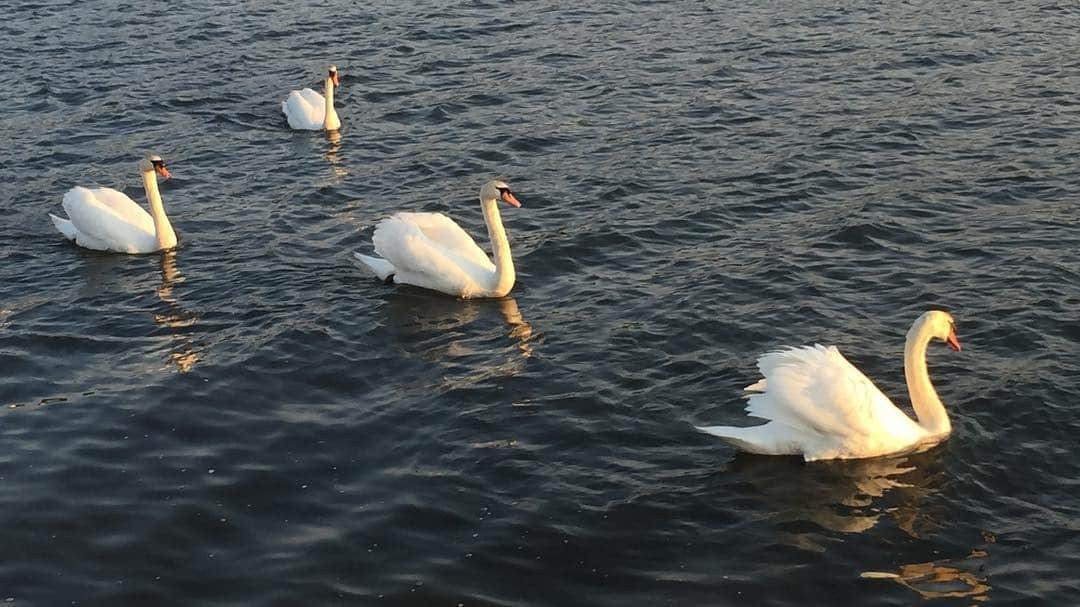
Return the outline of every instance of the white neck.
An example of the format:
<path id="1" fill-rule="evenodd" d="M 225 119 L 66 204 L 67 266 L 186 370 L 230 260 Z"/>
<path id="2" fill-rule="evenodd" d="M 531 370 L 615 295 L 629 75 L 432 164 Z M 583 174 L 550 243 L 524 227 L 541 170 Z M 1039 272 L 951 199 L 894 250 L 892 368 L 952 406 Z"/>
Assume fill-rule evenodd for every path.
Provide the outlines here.
<path id="1" fill-rule="evenodd" d="M 497 199 L 492 198 L 487 200 L 482 200 L 481 204 L 493 252 L 495 268 L 495 278 L 491 296 L 501 297 L 509 293 L 515 282 L 516 276 L 507 235 L 503 226 L 498 208 Z"/>
<path id="2" fill-rule="evenodd" d="M 325 107 L 323 128 L 327 130 L 336 130 L 340 128 L 341 123 L 334 107 L 334 94 L 335 88 L 332 79 L 328 77 L 325 82 Z"/>
<path id="3" fill-rule="evenodd" d="M 921 317 L 908 331 L 905 347 L 904 362 L 905 376 L 913 408 L 920 426 L 932 436 L 945 435 L 951 433 L 951 425 L 948 415 L 929 378 L 926 362 L 927 346 L 932 338 L 930 323 Z"/>
<path id="4" fill-rule="evenodd" d="M 177 241 L 175 233 L 165 211 L 158 187 L 155 171 L 151 170 L 142 172 L 143 185 L 150 206 L 157 242 L 160 249 L 169 249 L 175 247 Z"/>

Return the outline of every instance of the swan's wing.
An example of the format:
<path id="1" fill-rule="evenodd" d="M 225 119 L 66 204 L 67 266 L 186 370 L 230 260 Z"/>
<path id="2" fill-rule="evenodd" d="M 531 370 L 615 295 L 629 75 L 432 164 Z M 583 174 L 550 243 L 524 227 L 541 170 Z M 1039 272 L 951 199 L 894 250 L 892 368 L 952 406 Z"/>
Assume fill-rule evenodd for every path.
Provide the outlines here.
<path id="1" fill-rule="evenodd" d="M 488 256 L 476 243 L 472 237 L 450 218 L 440 213 L 418 213 L 400 212 L 393 216 L 399 220 L 414 224 L 432 241 L 441 245 L 453 253 L 493 272 L 495 268 Z"/>
<path id="2" fill-rule="evenodd" d="M 402 219 L 398 214 L 379 222 L 373 235 L 373 242 L 377 253 L 384 258 L 396 269 L 395 282 L 423 287 L 462 297 L 469 297 L 482 291 L 493 274 L 493 268 L 483 267 L 452 249 L 430 238 L 417 224 Z"/>
<path id="3" fill-rule="evenodd" d="M 103 244 L 110 250 L 132 253 L 153 251 L 157 248 L 153 221 L 149 214 L 123 193 L 107 188 L 90 189 L 76 186 L 65 194 L 62 205 L 76 230 L 88 237 L 85 244 L 77 239 L 78 243 L 91 248 L 99 248 Z"/>
<path id="4" fill-rule="evenodd" d="M 747 412 L 751 415 L 775 421 L 835 445 L 843 451 L 864 451 L 885 448 L 892 442 L 906 443 L 917 435 L 917 426 L 902 412 L 861 372 L 856 368 L 834 347 L 816 345 L 788 349 L 763 355 L 757 361 L 764 380 L 751 386 L 762 391 L 748 395 Z"/>
<path id="5" fill-rule="evenodd" d="M 72 223 L 67 219 L 59 217 L 49 212 L 49 216 L 56 229 L 62 233 L 68 240 L 77 240 L 78 232 Z"/>
<path id="6" fill-rule="evenodd" d="M 305 89 L 301 91 L 293 90 L 282 104 L 282 109 L 287 117 L 290 127 L 296 129 L 321 129 L 325 110 L 324 102 L 321 95 L 310 89 Z M 318 97 L 317 101 L 314 97 Z"/>
<path id="7" fill-rule="evenodd" d="M 317 108 L 321 110 L 325 110 L 325 97 L 319 93 L 310 88 L 305 88 L 298 92 L 313 108 Z"/>
<path id="8" fill-rule="evenodd" d="M 109 188 L 93 188 L 89 190 L 97 201 L 113 210 L 117 215 L 129 223 L 151 234 L 155 233 L 152 216 L 141 206 L 125 194 L 117 190 Z"/>

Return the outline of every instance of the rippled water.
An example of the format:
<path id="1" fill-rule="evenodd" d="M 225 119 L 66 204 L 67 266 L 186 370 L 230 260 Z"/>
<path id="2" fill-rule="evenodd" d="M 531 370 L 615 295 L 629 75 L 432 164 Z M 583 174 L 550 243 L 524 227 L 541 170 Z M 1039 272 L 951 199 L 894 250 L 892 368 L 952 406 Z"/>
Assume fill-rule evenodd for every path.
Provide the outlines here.
<path id="1" fill-rule="evenodd" d="M 301 9 L 295 2 L 195 3 L 32 2 L 8 8 L 2 25 L 0 203 L 0 597 L 16 605 L 701 605 L 910 604 L 934 596 L 943 604 L 1070 604 L 1080 590 L 1080 413 L 1080 231 L 1078 8 L 1072 3 L 601 3 L 346 3 L 332 0 Z M 743 420 L 739 388 L 756 379 L 755 356 L 773 347 L 817 341 L 833 343 L 902 402 L 901 341 L 912 319 L 932 306 L 956 315 L 964 353 L 935 348 L 929 363 L 956 430 L 944 446 L 916 456 L 841 463 L 741 456 L 691 426 Z M 505 213 L 520 279 L 510 299 L 468 302 L 383 285 L 360 273 L 349 253 L 368 249 L 373 223 L 398 208 L 448 211 L 474 234 L 484 235 L 475 191 L 496 175 L 510 181 L 525 206 Z M 175 177 L 161 191 L 182 241 L 174 255 L 123 256 L 77 250 L 55 233 L 46 216 L 73 184 L 114 186 L 142 201 L 135 160 L 149 149 L 164 155 Z M 292 87 L 315 86 L 329 61 L 342 67 L 341 138 L 287 130 L 277 105 Z"/>

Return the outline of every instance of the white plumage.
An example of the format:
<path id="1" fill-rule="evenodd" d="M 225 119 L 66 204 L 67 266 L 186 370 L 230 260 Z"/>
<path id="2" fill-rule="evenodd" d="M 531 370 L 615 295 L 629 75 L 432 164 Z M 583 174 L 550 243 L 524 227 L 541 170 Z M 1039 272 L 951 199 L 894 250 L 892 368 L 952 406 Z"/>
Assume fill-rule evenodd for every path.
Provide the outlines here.
<path id="1" fill-rule="evenodd" d="M 167 217 L 157 187 L 155 172 L 167 177 L 168 173 L 160 157 L 152 156 L 140 163 L 140 171 L 143 177 L 144 189 L 154 215 L 150 214 L 129 197 L 121 192 L 110 188 L 87 188 L 76 185 L 63 196 L 62 205 L 68 215 L 67 219 L 50 214 L 53 224 L 64 236 L 78 245 L 89 249 L 127 253 L 149 253 L 176 246 L 176 236 Z"/>
<path id="2" fill-rule="evenodd" d="M 918 423 L 899 410 L 874 384 L 835 348 L 818 345 L 792 348 L 763 355 L 757 361 L 763 378 L 747 388 L 747 413 L 768 420 L 766 424 L 749 427 L 713 426 L 699 429 L 717 436 L 741 450 L 753 453 L 779 455 L 801 455 L 807 460 L 871 457 L 925 448 L 946 438 L 951 429 L 947 414 L 929 380 L 925 362 L 926 347 L 931 338 L 943 339 L 959 351 L 952 318 L 944 312 L 931 311 L 920 316 L 909 331 L 905 353 L 905 371 Z"/>
<path id="3" fill-rule="evenodd" d="M 494 263 L 462 228 L 444 214 L 401 212 L 379 222 L 372 237 L 375 251 L 381 258 L 354 253 L 356 257 L 381 279 L 431 289 L 463 298 L 498 297 L 506 295 L 514 285 L 515 275 L 509 245 L 497 206 L 498 198 L 514 206 L 521 206 L 504 182 L 491 181 L 481 189 L 480 199 L 492 243 L 495 259 Z"/>
<path id="4" fill-rule="evenodd" d="M 334 107 L 334 95 L 335 87 L 340 85 L 336 66 L 331 65 L 325 81 L 325 96 L 309 88 L 291 91 L 286 100 L 281 103 L 281 107 L 291 128 L 302 130 L 340 130 L 341 122 Z"/>

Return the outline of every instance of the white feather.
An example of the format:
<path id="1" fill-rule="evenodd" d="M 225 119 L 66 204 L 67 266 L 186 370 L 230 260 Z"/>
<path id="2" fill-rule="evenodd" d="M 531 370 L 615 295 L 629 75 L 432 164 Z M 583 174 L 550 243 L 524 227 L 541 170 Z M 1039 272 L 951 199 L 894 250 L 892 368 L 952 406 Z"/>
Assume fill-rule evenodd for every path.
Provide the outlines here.
<path id="1" fill-rule="evenodd" d="M 469 297 L 482 294 L 495 266 L 462 229 L 447 218 L 443 217 L 461 235 L 455 238 L 454 231 L 443 225 L 441 230 L 432 228 L 432 223 L 423 223 L 424 216 L 433 214 L 411 213 L 400 213 L 381 221 L 377 226 L 372 239 L 377 253 L 394 268 L 394 282 L 401 284 L 406 284 Z"/>
<path id="2" fill-rule="evenodd" d="M 930 339 L 955 339 L 951 315 L 932 310 L 920 317 L 911 328 L 905 350 L 905 366 L 919 424 L 897 408 L 872 381 L 850 363 L 836 348 L 817 345 L 791 348 L 765 354 L 756 361 L 763 378 L 747 388 L 747 411 L 750 415 L 767 420 L 766 424 L 748 427 L 712 426 L 699 428 L 747 452 L 776 455 L 801 455 L 807 460 L 872 457 L 918 449 L 943 440 L 951 430 L 947 415 L 926 375 L 925 348 Z"/>
<path id="3" fill-rule="evenodd" d="M 282 102 L 282 110 L 286 116 L 290 127 L 294 129 L 305 130 L 322 130 L 325 116 L 325 98 L 320 94 L 309 88 L 291 91 L 286 101 Z"/>
<path id="4" fill-rule="evenodd" d="M 379 279 L 384 281 L 395 272 L 395 268 L 388 261 L 354 252 L 353 256 L 371 270 Z"/>
<path id="5" fill-rule="evenodd" d="M 337 70 L 335 66 L 330 66 L 331 75 L 324 80 L 325 93 L 321 94 L 309 88 L 291 91 L 286 100 L 281 103 L 282 112 L 286 115 L 290 128 L 304 130 L 326 130 L 330 131 L 340 129 L 341 122 L 334 107 L 334 94 L 337 77 Z"/>
<path id="6" fill-rule="evenodd" d="M 358 259 L 383 280 L 392 274 L 394 283 L 417 286 L 465 298 L 504 296 L 513 286 L 515 277 L 510 248 L 497 207 L 497 201 L 503 197 L 510 204 L 519 205 L 504 182 L 490 181 L 481 188 L 480 199 L 495 255 L 494 262 L 459 225 L 443 214 L 400 212 L 379 222 L 372 237 L 375 251 L 381 258 L 355 254 Z"/>
<path id="7" fill-rule="evenodd" d="M 62 205 L 68 215 L 70 225 L 61 227 L 54 215 L 53 223 L 64 235 L 81 246 L 92 249 L 128 253 L 145 253 L 160 250 L 156 236 L 152 217 L 134 201 L 121 192 L 108 188 L 96 188 L 92 189 L 76 186 L 65 194 Z"/>

